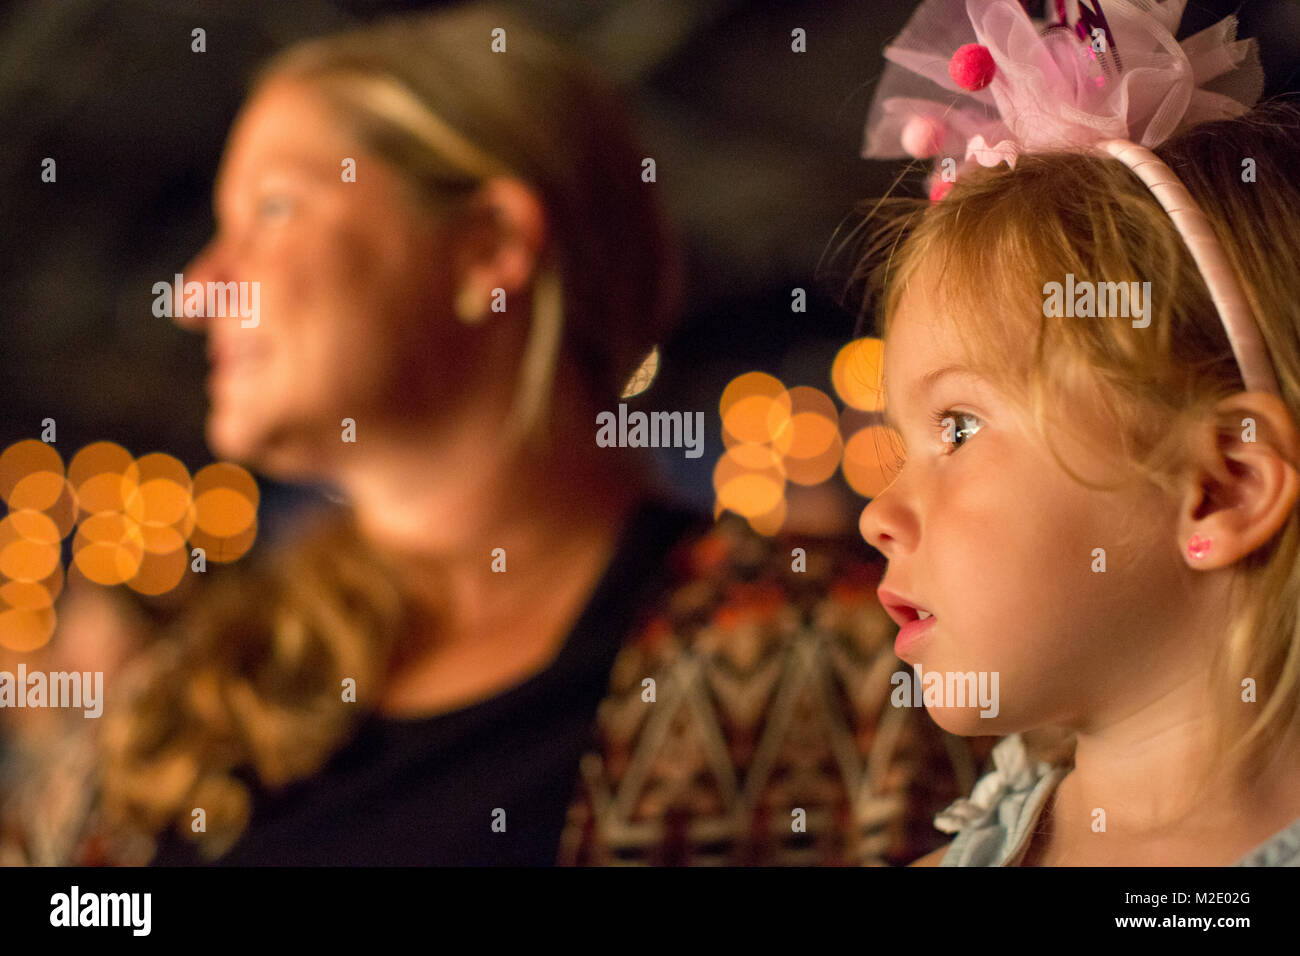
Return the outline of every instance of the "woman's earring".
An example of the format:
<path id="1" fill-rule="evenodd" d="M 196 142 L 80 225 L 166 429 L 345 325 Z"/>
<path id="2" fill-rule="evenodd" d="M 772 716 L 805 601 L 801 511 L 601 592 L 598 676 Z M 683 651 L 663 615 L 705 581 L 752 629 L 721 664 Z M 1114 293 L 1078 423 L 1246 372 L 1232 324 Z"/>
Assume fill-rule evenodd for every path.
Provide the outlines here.
<path id="1" fill-rule="evenodd" d="M 454 310 L 458 320 L 469 326 L 475 326 L 481 323 L 486 316 L 487 310 L 485 298 L 470 284 L 465 284 L 458 290 L 454 303 Z"/>
<path id="2" fill-rule="evenodd" d="M 1204 558 L 1209 552 L 1211 545 L 1210 539 L 1193 534 L 1189 540 L 1187 546 L 1187 553 L 1190 558 L 1194 560 L 1198 560 Z"/>

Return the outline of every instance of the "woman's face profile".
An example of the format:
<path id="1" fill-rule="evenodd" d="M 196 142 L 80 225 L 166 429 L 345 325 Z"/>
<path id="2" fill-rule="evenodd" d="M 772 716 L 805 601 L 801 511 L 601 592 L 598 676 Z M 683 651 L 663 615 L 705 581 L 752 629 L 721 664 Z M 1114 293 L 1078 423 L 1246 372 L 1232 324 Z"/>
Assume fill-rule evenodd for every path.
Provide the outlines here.
<path id="1" fill-rule="evenodd" d="M 453 293 L 444 236 L 431 216 L 417 205 L 398 173 L 362 149 L 317 91 L 302 83 L 273 78 L 251 98 L 234 125 L 219 172 L 214 197 L 217 233 L 184 273 L 185 282 L 259 283 L 257 324 L 238 315 L 185 319 L 205 331 L 210 364 L 208 442 L 215 455 L 251 463 L 268 474 L 310 476 L 330 473 L 352 445 L 343 442 L 343 419 L 354 419 L 358 433 L 439 404 L 433 390 L 447 385 L 454 321 L 445 321 Z M 356 176 L 343 177 L 348 161 L 355 162 Z"/>

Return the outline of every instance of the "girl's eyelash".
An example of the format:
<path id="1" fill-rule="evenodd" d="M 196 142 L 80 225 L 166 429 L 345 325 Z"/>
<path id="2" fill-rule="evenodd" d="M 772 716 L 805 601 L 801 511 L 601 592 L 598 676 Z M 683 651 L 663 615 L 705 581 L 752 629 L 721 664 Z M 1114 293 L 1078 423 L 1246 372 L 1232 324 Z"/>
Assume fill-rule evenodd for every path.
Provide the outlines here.
<path id="1" fill-rule="evenodd" d="M 948 430 L 951 421 L 952 438 L 944 443 L 951 447 L 947 453 L 951 454 L 963 445 L 964 441 L 960 444 L 956 441 L 958 433 L 964 433 L 969 430 L 957 428 L 959 420 L 966 419 L 979 423 L 977 427 L 968 431 L 972 432 L 965 440 L 971 437 L 983 427 L 983 420 L 978 416 L 971 413 L 957 411 L 950 408 L 944 408 L 932 412 L 930 416 L 932 429 L 941 435 Z M 877 453 L 889 472 L 895 477 L 903 469 L 907 459 L 906 450 L 900 434 L 891 429 L 887 431 L 886 447 L 882 448 L 877 444 Z"/>
<path id="2" fill-rule="evenodd" d="M 953 451 L 962 446 L 983 424 L 982 420 L 976 415 L 947 408 L 934 411 L 931 415 L 931 420 L 933 428 L 942 434 L 951 428 L 951 438 L 945 440 L 945 444 L 951 445 Z M 958 427 L 961 419 L 969 419 L 980 424 L 959 444 L 956 439 L 958 434 L 963 433 L 967 430 Z"/>

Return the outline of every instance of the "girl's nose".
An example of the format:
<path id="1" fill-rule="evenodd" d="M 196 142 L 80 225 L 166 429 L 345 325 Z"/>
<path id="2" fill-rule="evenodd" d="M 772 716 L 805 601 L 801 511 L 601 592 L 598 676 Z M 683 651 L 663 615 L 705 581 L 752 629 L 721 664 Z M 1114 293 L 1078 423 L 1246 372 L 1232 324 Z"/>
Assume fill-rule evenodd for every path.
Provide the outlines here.
<path id="1" fill-rule="evenodd" d="M 897 482 L 868 502 L 859 519 L 859 530 L 865 541 L 888 558 L 914 547 L 917 525 L 914 515 L 897 499 Z"/>

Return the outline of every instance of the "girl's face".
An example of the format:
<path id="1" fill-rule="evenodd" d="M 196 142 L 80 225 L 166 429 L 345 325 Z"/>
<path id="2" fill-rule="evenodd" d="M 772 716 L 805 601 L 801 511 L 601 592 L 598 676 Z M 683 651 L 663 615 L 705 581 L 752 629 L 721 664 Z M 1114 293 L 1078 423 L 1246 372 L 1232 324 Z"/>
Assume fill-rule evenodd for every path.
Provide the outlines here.
<path id="1" fill-rule="evenodd" d="M 1132 706 L 1169 675 L 1166 663 L 1182 635 L 1169 632 L 1187 575 L 1176 544 L 1176 505 L 1149 486 L 1131 482 L 1119 491 L 1093 491 L 1073 480 L 1034 431 L 1031 415 L 999 388 L 971 370 L 947 319 L 932 306 L 931 287 L 914 279 L 900 299 L 885 352 L 886 409 L 905 446 L 905 464 L 891 485 L 868 504 L 859 522 L 864 537 L 889 559 L 881 596 L 888 609 L 890 593 L 933 614 L 934 622 L 913 641 L 899 644 L 900 656 L 923 672 L 997 673 L 997 717 L 980 717 L 980 706 L 931 708 L 932 717 L 944 728 L 964 735 L 1001 734 L 1049 723 L 1081 727 L 1103 718 L 1100 709 Z M 1128 474 L 1112 450 L 1116 443 L 1083 399 L 1060 418 L 1070 426 L 1052 436 L 1064 461 L 1087 481 L 1112 483 Z M 914 609 L 890 609 L 900 625 L 917 617 Z"/>
<path id="2" fill-rule="evenodd" d="M 272 475 L 328 472 L 331 456 L 342 455 L 343 418 L 353 418 L 360 436 L 389 422 L 425 417 L 455 385 L 458 324 L 449 317 L 453 283 L 444 233 L 413 201 L 397 173 L 359 148 L 313 88 L 279 79 L 264 86 L 245 107 L 230 136 L 215 191 L 217 235 L 184 271 L 185 282 L 256 282 L 259 286 L 257 326 L 239 315 L 182 320 L 206 329 L 210 363 L 208 441 L 216 455 L 251 462 Z M 344 181 L 345 160 L 355 160 L 355 181 Z"/>

